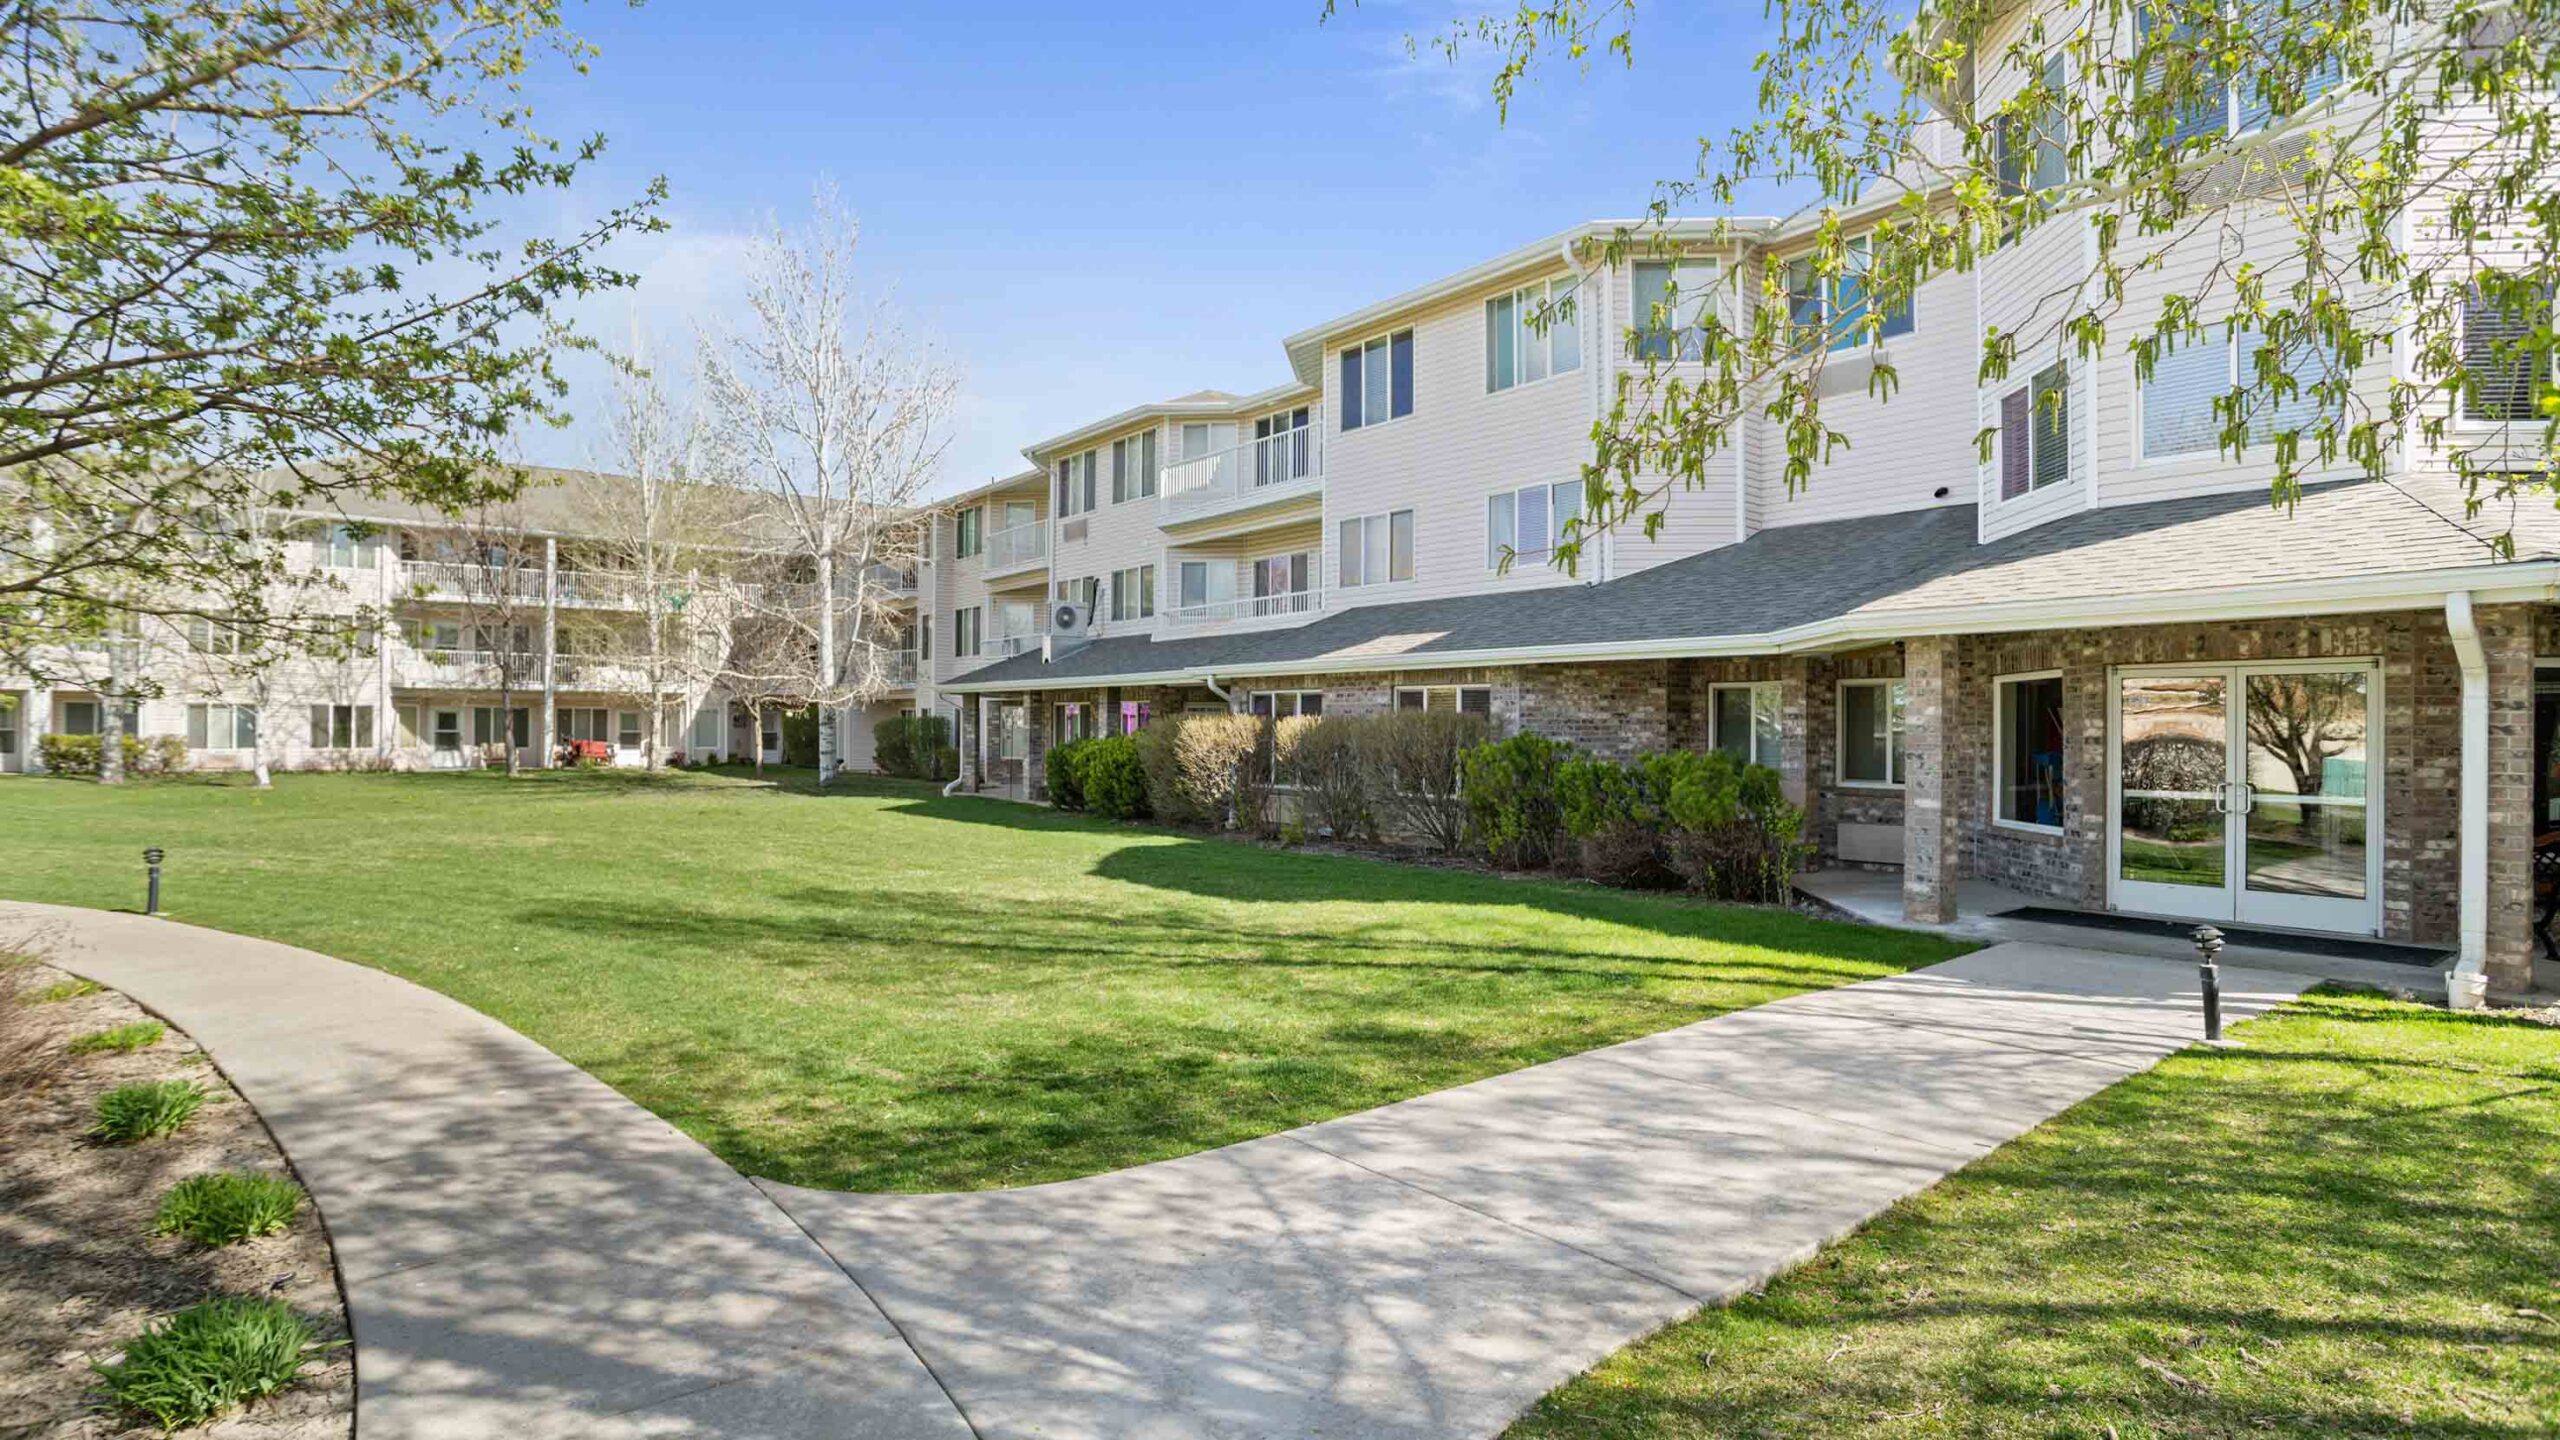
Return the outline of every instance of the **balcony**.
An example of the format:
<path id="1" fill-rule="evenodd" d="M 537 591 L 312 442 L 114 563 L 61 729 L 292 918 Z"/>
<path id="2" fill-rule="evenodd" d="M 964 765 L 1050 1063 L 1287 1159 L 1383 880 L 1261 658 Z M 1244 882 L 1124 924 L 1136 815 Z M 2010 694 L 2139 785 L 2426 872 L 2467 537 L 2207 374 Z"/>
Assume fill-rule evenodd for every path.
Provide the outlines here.
<path id="1" fill-rule="evenodd" d="M 881 564 L 867 567 L 860 573 L 870 589 L 894 599 L 912 598 L 919 589 L 919 571 L 912 567 L 900 567 Z"/>
<path id="2" fill-rule="evenodd" d="M 542 658 L 536 653 L 461 649 L 397 652 L 391 665 L 395 687 L 492 691 L 500 688 L 502 678 L 512 678 L 509 688 L 520 691 L 538 691 L 542 685 Z"/>
<path id="3" fill-rule="evenodd" d="M 1159 490 L 1159 525 L 1172 526 L 1221 517 L 1318 494 L 1323 480 L 1323 416 L 1317 410 L 1307 426 L 1248 441 L 1228 449 L 1180 461 L 1163 469 Z"/>
<path id="4" fill-rule="evenodd" d="M 881 673 L 884 681 L 891 689 L 910 689 L 916 684 L 920 668 L 917 654 L 912 650 L 891 652 L 881 659 Z"/>
<path id="5" fill-rule="evenodd" d="M 470 603 L 491 597 L 498 587 L 507 586 L 519 603 L 540 604 L 544 595 L 544 576 L 539 566 L 515 571 L 451 561 L 408 561 L 403 564 L 402 578 L 406 589 L 430 599 Z M 565 606 L 624 609 L 637 607 L 641 601 L 636 577 L 609 571 L 562 570 L 557 572 L 559 603 Z"/>
<path id="6" fill-rule="evenodd" d="M 1043 520 L 996 530 L 986 535 L 981 572 L 988 578 L 1045 564 L 1048 552 L 1048 523 Z"/>
<path id="7" fill-rule="evenodd" d="M 1324 591 L 1312 589 L 1269 595 L 1242 597 L 1189 605 L 1176 605 L 1162 613 L 1170 627 L 1182 628 L 1231 624 L 1249 621 L 1279 621 L 1316 615 L 1323 610 Z"/>

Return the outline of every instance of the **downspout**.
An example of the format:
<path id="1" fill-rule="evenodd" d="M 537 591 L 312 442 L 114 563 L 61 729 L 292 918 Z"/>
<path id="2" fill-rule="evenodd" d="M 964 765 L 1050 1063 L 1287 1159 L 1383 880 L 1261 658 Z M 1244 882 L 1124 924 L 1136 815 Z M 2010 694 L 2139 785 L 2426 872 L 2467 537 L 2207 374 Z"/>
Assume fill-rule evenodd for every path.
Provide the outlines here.
<path id="1" fill-rule="evenodd" d="M 1608 387 L 1609 348 L 1606 342 L 1606 313 L 1602 311 L 1602 324 L 1594 328 L 1583 323 L 1590 310 L 1591 272 L 1576 256 L 1575 237 L 1568 235 L 1559 239 L 1559 258 L 1573 275 L 1576 304 L 1575 326 L 1580 334 L 1580 353 L 1590 357 L 1587 397 L 1592 405 L 1591 420 L 1596 425 L 1603 408 Z M 1613 528 L 1598 537 L 1596 579 L 1602 583 L 1613 577 Z M 1600 343 L 1593 343 L 1596 329 Z"/>
<path id="2" fill-rule="evenodd" d="M 2461 674 L 2458 887 L 2459 945 L 2456 963 L 2447 974 L 2448 1007 L 2457 1010 L 2479 1009 L 2485 1005 L 2487 932 L 2489 893 L 2489 793 L 2488 756 L 2490 725 L 2487 665 L 2468 592 L 2451 592 L 2445 602 L 2446 624 Z"/>
<path id="3" fill-rule="evenodd" d="M 956 742 L 963 738 L 962 728 L 965 711 L 962 698 L 957 696 L 941 697 L 954 711 L 954 725 L 953 732 Z M 943 787 L 940 793 L 943 798 L 952 798 L 967 778 L 967 766 L 964 760 L 955 766 L 955 778 Z M 965 755 L 965 751 L 955 743 L 955 752 Z"/>
<path id="4" fill-rule="evenodd" d="M 1233 713 L 1234 707 L 1231 693 L 1219 685 L 1212 674 L 1203 673 L 1201 683 Z"/>

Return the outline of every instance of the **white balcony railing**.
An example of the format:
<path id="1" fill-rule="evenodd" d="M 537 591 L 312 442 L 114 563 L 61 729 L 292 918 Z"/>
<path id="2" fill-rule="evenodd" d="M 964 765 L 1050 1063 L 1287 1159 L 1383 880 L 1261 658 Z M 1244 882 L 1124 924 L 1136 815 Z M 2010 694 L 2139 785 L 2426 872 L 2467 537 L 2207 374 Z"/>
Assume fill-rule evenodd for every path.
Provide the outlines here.
<path id="1" fill-rule="evenodd" d="M 989 659 L 1001 659 L 1031 652 L 1039 648 L 1046 632 L 1035 630 L 994 635 L 986 638 L 982 645 L 982 654 Z"/>
<path id="2" fill-rule="evenodd" d="M 909 687 L 915 685 L 919 671 L 918 656 L 912 651 L 900 651 L 889 655 L 881 662 L 884 681 L 893 687 Z"/>
<path id="3" fill-rule="evenodd" d="M 1322 589 L 1310 589 L 1287 593 L 1245 597 L 1188 605 L 1176 605 L 1166 612 L 1167 619 L 1174 625 L 1210 624 L 1309 615 L 1322 611 L 1324 596 Z"/>
<path id="4" fill-rule="evenodd" d="M 993 531 L 987 535 L 984 548 L 983 571 L 990 574 L 1021 568 L 1044 560 L 1047 554 L 1048 538 L 1048 522 L 1038 521 Z"/>
<path id="5" fill-rule="evenodd" d="M 517 600 L 539 604 L 544 594 L 545 578 L 539 566 L 511 571 L 501 567 L 486 568 L 462 562 L 438 561 L 405 561 L 402 576 L 407 588 L 433 598 L 469 601 L 511 591 Z M 626 608 L 638 605 L 640 587 L 636 577 L 609 571 L 561 570 L 557 571 L 558 599 L 563 605 Z"/>
<path id="6" fill-rule="evenodd" d="M 1163 469 L 1159 490 L 1159 523 L 1176 523 L 1202 518 L 1261 501 L 1296 495 L 1320 482 L 1323 474 L 1323 418 L 1317 411 L 1306 426 L 1247 441 L 1231 448 L 1179 461 Z"/>

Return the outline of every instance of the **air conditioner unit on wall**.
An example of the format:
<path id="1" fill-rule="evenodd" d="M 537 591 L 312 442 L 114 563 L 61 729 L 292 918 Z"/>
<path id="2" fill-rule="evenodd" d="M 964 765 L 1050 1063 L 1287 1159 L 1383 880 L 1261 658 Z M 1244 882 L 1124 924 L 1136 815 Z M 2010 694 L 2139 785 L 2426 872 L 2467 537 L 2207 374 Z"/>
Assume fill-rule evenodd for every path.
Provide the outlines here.
<path id="1" fill-rule="evenodd" d="M 1071 651 L 1091 642 L 1092 606 L 1064 599 L 1050 602 L 1048 633 L 1043 638 L 1044 659 L 1054 660 L 1058 655 Z"/>

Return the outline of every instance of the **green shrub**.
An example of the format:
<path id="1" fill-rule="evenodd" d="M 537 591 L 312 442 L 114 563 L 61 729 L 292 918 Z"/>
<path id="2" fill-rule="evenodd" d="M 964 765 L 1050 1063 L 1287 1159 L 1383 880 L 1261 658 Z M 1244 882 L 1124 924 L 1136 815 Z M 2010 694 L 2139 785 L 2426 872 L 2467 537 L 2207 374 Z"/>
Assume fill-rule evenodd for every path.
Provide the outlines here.
<path id="1" fill-rule="evenodd" d="M 1125 820 L 1145 818 L 1149 813 L 1147 776 L 1140 755 L 1140 741 L 1125 735 L 1088 741 L 1076 761 L 1084 802 L 1091 813 L 1106 819 Z"/>
<path id="2" fill-rule="evenodd" d="M 1087 805 L 1079 767 L 1082 756 L 1093 740 L 1072 740 L 1049 749 L 1043 758 L 1045 784 L 1050 801 L 1058 810 L 1084 810 Z"/>
<path id="3" fill-rule="evenodd" d="M 157 1321 L 127 1345 L 120 1361 L 94 1366 L 109 1397 L 122 1408 L 170 1430 L 201 1425 L 244 1403 L 268 1397 L 288 1387 L 323 1349 L 312 1324 L 280 1302 L 269 1298 L 233 1296 L 202 1302 Z"/>
<path id="4" fill-rule="evenodd" d="M 957 752 L 952 743 L 950 719 L 938 714 L 900 715 L 883 721 L 875 734 L 875 763 L 884 774 L 915 779 L 947 779 L 957 774 Z"/>
<path id="5" fill-rule="evenodd" d="M 1486 858 L 1504 868 L 1521 869 L 1551 864 L 1564 828 L 1556 794 L 1557 769 L 1573 752 L 1570 746 L 1526 731 L 1468 750 L 1460 768 L 1473 841 Z"/>
<path id="6" fill-rule="evenodd" d="M 1557 804 L 1567 834 L 1574 840 L 1574 866 L 1588 878 L 1610 885 L 1644 888 L 1661 887 L 1671 879 L 1662 843 L 1663 815 L 1642 768 L 1595 756 L 1573 755 L 1558 765 L 1555 784 Z"/>
<path id="7" fill-rule="evenodd" d="M 154 1082 L 139 1082 L 118 1087 L 99 1097 L 93 1135 L 114 1143 L 126 1143 L 173 1133 L 188 1121 L 205 1100 L 205 1092 L 191 1080 L 170 1080 Z"/>
<path id="8" fill-rule="evenodd" d="M 56 1003 L 99 993 L 105 988 L 91 980 L 76 978 L 61 980 L 34 993 L 33 1000 L 39 1003 Z"/>
<path id="9" fill-rule="evenodd" d="M 1768 767 L 1743 765 L 1720 752 L 1687 769 L 1667 791 L 1666 812 L 1672 826 L 1665 843 L 1671 865 L 1691 890 L 1714 899 L 1753 903 L 1783 903 L 1790 898 L 1793 877 L 1806 856 L 1803 811 L 1785 801 L 1779 775 Z"/>
<path id="10" fill-rule="evenodd" d="M 251 1172 L 216 1172 L 191 1176 L 177 1183 L 165 1194 L 156 1219 L 155 1234 L 180 1234 L 202 1246 L 220 1246 L 280 1232 L 289 1225 L 305 1201 L 304 1191 L 287 1177 Z"/>
<path id="11" fill-rule="evenodd" d="M 1300 821 L 1345 843 L 1376 838 L 1376 815 L 1370 803 L 1369 780 L 1362 759 L 1363 742 L 1373 728 L 1372 717 L 1326 717 L 1319 719 L 1297 737 L 1291 751 L 1291 771 Z"/>
<path id="12" fill-rule="evenodd" d="M 47 734 L 39 739 L 37 753 L 48 772 L 65 777 L 94 777 L 98 771 L 104 738 L 97 735 Z M 183 737 L 162 736 L 145 739 L 129 734 L 120 737 L 125 773 L 136 777 L 181 772 L 187 767 L 188 751 Z"/>
<path id="13" fill-rule="evenodd" d="M 74 1054 L 127 1053 L 157 1044 L 165 1033 L 165 1024 L 155 1020 L 142 1020 L 75 1037 L 67 1045 Z"/>
<path id="14" fill-rule="evenodd" d="M 781 733 L 784 764 L 799 767 L 814 767 L 818 762 L 819 717 L 816 707 L 802 707 L 783 711 L 781 717 Z"/>
<path id="15" fill-rule="evenodd" d="M 1359 745 L 1362 765 L 1382 827 L 1440 854 L 1456 854 L 1465 844 L 1468 814 L 1460 789 L 1462 757 L 1486 739 L 1489 727 L 1485 717 L 1448 711 L 1395 710 L 1371 718 Z"/>

